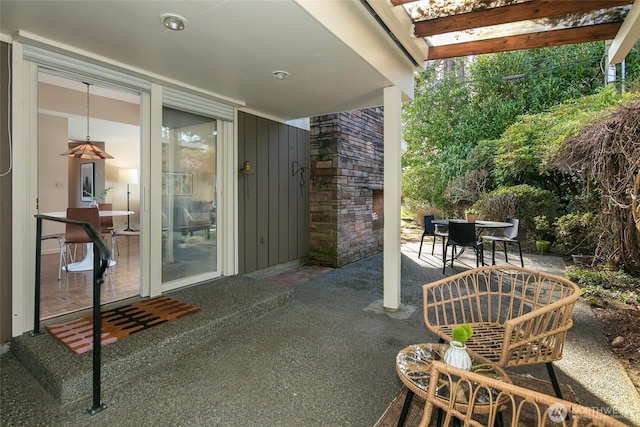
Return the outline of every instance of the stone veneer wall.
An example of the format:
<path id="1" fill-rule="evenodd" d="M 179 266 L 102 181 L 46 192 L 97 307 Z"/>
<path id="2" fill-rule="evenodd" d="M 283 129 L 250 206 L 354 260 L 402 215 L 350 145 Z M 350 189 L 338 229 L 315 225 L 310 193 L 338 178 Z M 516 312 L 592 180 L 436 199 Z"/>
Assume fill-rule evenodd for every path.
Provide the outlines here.
<path id="1" fill-rule="evenodd" d="M 381 251 L 383 246 L 383 217 L 380 205 L 383 187 L 383 108 L 372 108 L 311 118 L 310 151 L 310 241 L 309 260 L 313 263 L 334 267 L 342 266 Z"/>

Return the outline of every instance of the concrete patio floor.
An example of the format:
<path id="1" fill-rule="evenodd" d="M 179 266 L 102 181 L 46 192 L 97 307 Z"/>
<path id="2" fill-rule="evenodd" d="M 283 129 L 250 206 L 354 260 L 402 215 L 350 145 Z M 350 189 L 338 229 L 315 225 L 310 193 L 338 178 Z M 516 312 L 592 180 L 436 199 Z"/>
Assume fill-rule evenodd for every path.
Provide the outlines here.
<path id="1" fill-rule="evenodd" d="M 181 343 L 181 351 L 145 364 L 146 359 L 136 361 L 135 370 L 122 369 L 116 380 L 111 379 L 102 391 L 102 399 L 109 408 L 93 417 L 84 410 L 91 404 L 91 396 L 84 395 L 65 404 L 53 397 L 10 352 L 1 357 L 0 424 L 4 426 L 23 425 L 61 426 L 95 425 L 100 426 L 183 426 L 373 426 L 402 385 L 395 373 L 395 356 L 400 349 L 412 343 L 438 341 L 425 327 L 422 318 L 422 285 L 443 277 L 438 247 L 434 258 L 430 254 L 430 245 L 418 260 L 418 243 L 405 243 L 402 248 L 402 310 L 394 314 L 382 310 L 382 254 L 374 255 L 341 268 L 327 271 L 298 283 L 272 283 L 263 279 L 232 277 L 170 293 L 171 297 L 200 306 L 202 312 L 130 337 L 105 347 L 106 358 L 131 348 L 128 357 L 140 359 L 155 353 L 169 352 L 160 337 L 174 330 L 203 329 L 198 338 Z M 571 386 L 582 404 L 611 413 L 629 425 L 640 426 L 640 397 L 622 367 L 610 352 L 590 307 L 580 302 L 574 311 L 574 326 L 569 332 L 563 360 L 555 363 L 560 382 Z M 245 306 L 259 298 L 274 297 L 282 303 L 254 318 L 248 315 L 231 328 L 201 327 L 208 314 L 228 317 L 231 313 L 249 313 Z M 58 362 L 73 367 L 90 360 L 90 352 L 79 356 L 72 353 L 48 334 L 38 338 L 38 351 L 57 356 Z M 552 256 L 526 255 L 525 267 L 562 275 L 564 267 L 561 259 Z M 544 365 L 516 370 L 548 381 Z M 463 257 L 448 274 L 472 267 L 472 259 Z M 32 337 L 18 337 L 22 345 L 35 345 Z M 520 264 L 516 255 L 509 260 Z"/>

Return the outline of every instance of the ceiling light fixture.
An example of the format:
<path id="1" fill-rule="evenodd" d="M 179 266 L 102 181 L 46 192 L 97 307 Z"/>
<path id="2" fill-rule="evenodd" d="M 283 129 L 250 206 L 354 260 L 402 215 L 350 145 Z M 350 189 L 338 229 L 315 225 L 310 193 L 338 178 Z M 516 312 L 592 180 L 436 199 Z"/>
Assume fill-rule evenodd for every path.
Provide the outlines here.
<path id="1" fill-rule="evenodd" d="M 89 106 L 89 100 L 90 96 L 89 91 L 90 83 L 83 82 L 87 87 L 87 131 L 86 142 L 83 142 L 69 150 L 61 154 L 61 156 L 65 156 L 73 158 L 98 160 L 101 159 L 112 159 L 113 157 L 94 144 L 90 141 L 89 124 L 90 117 Z M 80 141 L 68 141 L 71 142 L 82 142 Z"/>
<path id="2" fill-rule="evenodd" d="M 287 78 L 289 75 L 290 74 L 286 71 L 281 71 L 281 70 L 279 71 L 275 71 L 272 73 L 275 78 L 279 80 L 283 80 Z"/>
<path id="3" fill-rule="evenodd" d="M 180 31 L 184 30 L 186 26 L 186 22 L 185 18 L 177 15 L 171 14 L 166 14 L 161 17 L 163 25 L 168 29 L 174 31 Z"/>

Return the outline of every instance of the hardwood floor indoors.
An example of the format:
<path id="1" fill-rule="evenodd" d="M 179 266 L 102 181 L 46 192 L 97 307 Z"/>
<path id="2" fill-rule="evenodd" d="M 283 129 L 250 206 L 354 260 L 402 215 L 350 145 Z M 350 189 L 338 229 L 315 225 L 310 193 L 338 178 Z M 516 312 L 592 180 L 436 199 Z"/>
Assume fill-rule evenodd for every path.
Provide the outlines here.
<path id="1" fill-rule="evenodd" d="M 62 271 L 60 281 L 58 279 L 59 252 L 42 255 L 41 278 L 41 319 L 44 320 L 92 307 L 92 271 L 72 272 Z M 128 236 L 120 235 L 118 239 L 120 251 L 115 250 L 114 257 L 116 264 L 108 269 L 101 291 L 101 300 L 102 304 L 113 302 L 137 296 L 140 292 L 140 269 L 139 236 Z"/>

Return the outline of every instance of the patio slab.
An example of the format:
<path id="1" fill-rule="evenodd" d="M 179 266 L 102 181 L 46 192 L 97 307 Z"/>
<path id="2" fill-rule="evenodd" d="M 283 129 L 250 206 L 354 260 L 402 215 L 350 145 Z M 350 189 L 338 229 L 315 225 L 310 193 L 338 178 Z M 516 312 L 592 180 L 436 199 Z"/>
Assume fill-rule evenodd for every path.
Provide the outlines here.
<path id="1" fill-rule="evenodd" d="M 181 353 L 147 365 L 142 353 L 134 368 L 122 370 L 120 382 L 105 385 L 102 395 L 108 409 L 92 417 L 85 410 L 92 400 L 86 396 L 64 404 L 55 398 L 10 354 L 2 355 L 2 397 L 0 403 L 0 425 L 103 425 L 137 426 L 141 424 L 158 425 L 331 426 L 336 425 L 373 426 L 402 385 L 395 372 L 395 356 L 400 349 L 412 343 L 438 341 L 423 325 L 421 285 L 442 278 L 440 257 L 417 256 L 417 244 L 407 243 L 402 247 L 402 303 L 405 309 L 401 317 L 379 307 L 382 294 L 382 253 L 339 268 L 330 270 L 295 284 L 279 285 L 263 280 L 252 280 L 252 286 L 241 286 L 240 278 L 229 278 L 184 290 L 191 304 L 216 307 L 227 312 L 242 312 L 251 293 L 259 300 L 283 293 L 290 295 L 283 303 L 231 328 L 188 343 Z M 609 351 L 590 307 L 579 303 L 562 360 L 555 365 L 560 381 L 572 387 L 582 404 L 607 410 L 627 424 L 640 426 L 640 398 L 617 360 Z M 558 257 L 526 255 L 525 266 L 562 275 L 564 265 Z M 518 371 L 547 381 L 545 366 L 536 366 Z M 198 317 L 194 315 L 182 319 L 186 328 L 200 328 Z M 448 274 L 470 267 L 472 262 L 462 258 Z M 146 347 L 163 352 L 154 339 Z M 228 298 L 221 298 L 220 290 L 229 287 Z M 235 286 L 225 284 L 224 280 L 235 280 Z M 126 344 L 125 340 L 110 345 Z M 405 308 L 415 308 L 412 314 Z"/>

